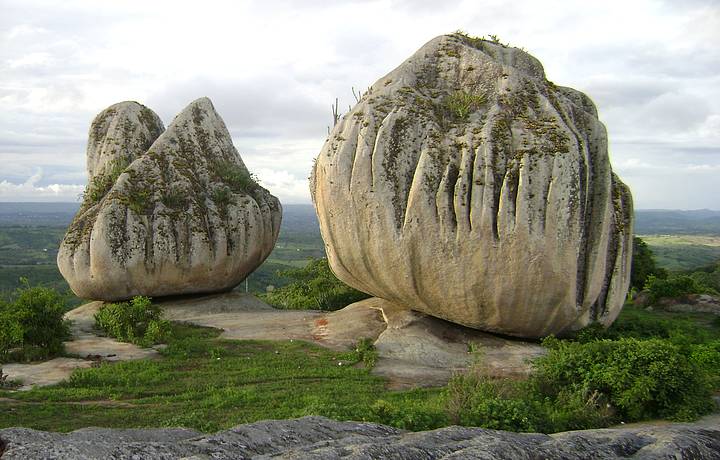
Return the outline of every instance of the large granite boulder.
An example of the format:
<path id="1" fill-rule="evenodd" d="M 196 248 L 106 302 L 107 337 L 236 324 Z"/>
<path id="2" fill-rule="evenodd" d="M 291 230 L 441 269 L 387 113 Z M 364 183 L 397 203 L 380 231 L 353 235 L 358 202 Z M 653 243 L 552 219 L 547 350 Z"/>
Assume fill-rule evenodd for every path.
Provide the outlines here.
<path id="1" fill-rule="evenodd" d="M 208 98 L 202 98 L 191 103 L 178 115 L 164 132 L 159 118 L 150 110 L 136 103 L 127 102 L 114 105 L 98 115 L 91 126 L 88 153 L 89 184 L 82 204 L 61 244 L 58 256 L 58 267 L 78 297 L 110 301 L 124 299 L 137 295 L 158 296 L 231 290 L 264 261 L 273 248 L 280 228 L 281 208 L 279 201 L 253 179 L 232 143 L 230 134 Z"/>
<path id="2" fill-rule="evenodd" d="M 358 289 L 394 303 L 473 328 L 524 337 L 536 337 L 567 332 L 597 321 L 608 326 L 620 312 L 629 284 L 632 226 L 632 200 L 628 188 L 612 173 L 608 157 L 606 131 L 591 100 L 579 91 L 549 83 L 539 62 L 523 50 L 456 34 L 433 39 L 389 74 L 377 81 L 332 130 L 315 163 L 310 186 L 331 268 L 342 281 Z"/>

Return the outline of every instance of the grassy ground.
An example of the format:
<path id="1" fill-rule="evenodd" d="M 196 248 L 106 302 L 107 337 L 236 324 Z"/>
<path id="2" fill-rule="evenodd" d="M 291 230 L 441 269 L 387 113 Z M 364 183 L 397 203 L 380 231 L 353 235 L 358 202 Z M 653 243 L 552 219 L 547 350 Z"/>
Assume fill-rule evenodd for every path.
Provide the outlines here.
<path id="1" fill-rule="evenodd" d="M 720 236 L 684 235 L 641 235 L 640 237 L 646 242 L 652 251 L 659 266 L 672 271 L 690 270 L 716 262 L 720 257 Z"/>
<path id="2" fill-rule="evenodd" d="M 0 427 L 20 426 L 53 431 L 69 431 L 88 426 L 113 427 L 166 427 L 182 426 L 209 432 L 227 428 L 238 424 L 265 419 L 298 417 L 311 414 L 319 414 L 341 419 L 377 419 L 370 408 L 381 398 L 387 401 L 407 400 L 413 405 L 433 406 L 438 404 L 439 390 L 387 392 L 383 380 L 371 375 L 362 362 L 362 355 L 354 351 L 338 353 L 303 342 L 235 341 L 217 339 L 219 330 L 174 324 L 174 337 L 160 359 L 104 364 L 97 368 L 76 371 L 69 382 L 55 386 L 14 393 L 0 390 Z"/>
<path id="3" fill-rule="evenodd" d="M 136 427 L 171 427 L 182 426 L 210 432 L 257 420 L 290 418 L 308 415 L 322 415 L 341 420 L 363 420 L 384 423 L 408 429 L 429 429 L 451 424 L 453 419 L 448 410 L 447 394 L 444 388 L 404 391 L 387 391 L 383 379 L 373 376 L 363 364 L 363 351 L 335 352 L 301 341 L 239 341 L 218 339 L 220 330 L 174 324 L 172 338 L 160 359 L 103 364 L 99 367 L 76 371 L 68 382 L 25 392 L 0 391 L 0 428 L 18 426 L 65 432 L 88 426 L 125 428 Z M 720 319 L 704 314 L 679 314 L 626 307 L 606 336 L 615 340 L 621 337 L 678 339 L 687 344 L 706 343 L 720 339 Z M 498 421 L 491 418 L 479 424 L 492 427 Z"/>

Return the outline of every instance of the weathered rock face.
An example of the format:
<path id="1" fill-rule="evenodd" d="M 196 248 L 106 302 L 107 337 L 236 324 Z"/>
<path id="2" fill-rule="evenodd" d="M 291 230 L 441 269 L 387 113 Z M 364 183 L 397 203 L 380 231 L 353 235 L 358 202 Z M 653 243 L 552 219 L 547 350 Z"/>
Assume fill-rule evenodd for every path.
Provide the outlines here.
<path id="1" fill-rule="evenodd" d="M 159 117 L 150 109 L 136 102 L 127 101 L 112 105 L 96 116 L 91 125 L 88 142 L 86 158 L 87 162 L 88 182 L 103 175 L 111 174 L 110 170 L 114 168 L 122 170 L 138 157 L 146 152 L 155 140 L 161 135 L 164 130 L 163 124 Z"/>
<path id="2" fill-rule="evenodd" d="M 318 156 L 311 179 L 311 189 L 331 267 L 338 277 L 351 286 L 394 303 L 473 328 L 525 337 L 537 337 L 574 330 L 596 321 L 608 326 L 619 313 L 629 285 L 632 226 L 632 202 L 629 190 L 610 170 L 605 130 L 590 99 L 582 93 L 547 82 L 540 62 L 521 50 L 458 34 L 432 40 L 396 69 L 377 81 L 333 130 Z"/>
<path id="3" fill-rule="evenodd" d="M 22 428 L 0 429 L 0 453 L 3 459 L 180 459 L 184 458 L 243 459 L 277 458 L 288 459 L 415 459 L 526 459 L 531 458 L 577 460 L 590 458 L 607 459 L 625 458 L 642 459 L 696 458 L 720 459 L 720 432 L 717 427 L 686 425 L 664 425 L 627 429 L 612 429 L 577 431 L 549 435 L 530 433 L 519 433 L 454 426 L 430 431 L 410 433 L 390 427 L 370 423 L 340 422 L 321 417 L 305 417 L 293 420 L 265 421 L 242 425 L 211 435 L 204 435 L 188 429 L 154 429 L 150 430 L 89 428 L 67 433 L 51 433 Z"/>
<path id="4" fill-rule="evenodd" d="M 208 98 L 201 98 L 193 102 L 178 115 L 164 133 L 158 117 L 148 109 L 135 103 L 118 103 L 99 114 L 91 126 L 88 150 L 88 170 L 90 179 L 81 208 L 71 224 L 59 250 L 58 267 L 74 292 L 80 297 L 109 301 L 129 298 L 135 295 L 157 296 L 221 291 L 233 288 L 263 262 L 274 246 L 280 228 L 281 208 L 278 200 L 254 181 L 233 145 L 229 132 Z"/>

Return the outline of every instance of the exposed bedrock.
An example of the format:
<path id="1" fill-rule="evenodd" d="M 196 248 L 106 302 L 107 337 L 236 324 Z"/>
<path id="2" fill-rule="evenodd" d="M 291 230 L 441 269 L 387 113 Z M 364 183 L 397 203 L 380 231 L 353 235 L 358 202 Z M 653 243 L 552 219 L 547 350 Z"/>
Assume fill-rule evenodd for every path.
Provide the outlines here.
<path id="1" fill-rule="evenodd" d="M 228 130 L 209 99 L 201 98 L 188 105 L 164 131 L 160 119 L 149 109 L 132 101 L 116 104 L 97 115 L 91 126 L 87 153 L 89 181 L 81 208 L 71 224 L 61 244 L 58 256 L 58 267 L 74 292 L 82 298 L 112 301 L 139 295 L 158 296 L 223 291 L 233 288 L 263 262 L 273 249 L 279 231 L 282 211 L 279 201 L 256 182 L 245 166 L 233 144 Z"/>
<path id="2" fill-rule="evenodd" d="M 481 330 L 526 337 L 560 334 L 597 322 L 608 326 L 618 316 L 629 285 L 632 226 L 632 199 L 628 188 L 613 174 L 609 163 L 606 131 L 590 98 L 573 89 L 557 86 L 547 80 L 540 62 L 522 50 L 456 34 L 434 38 L 389 74 L 377 81 L 335 126 L 316 160 L 310 186 L 330 264 L 336 275 L 347 284 L 398 305 Z"/>

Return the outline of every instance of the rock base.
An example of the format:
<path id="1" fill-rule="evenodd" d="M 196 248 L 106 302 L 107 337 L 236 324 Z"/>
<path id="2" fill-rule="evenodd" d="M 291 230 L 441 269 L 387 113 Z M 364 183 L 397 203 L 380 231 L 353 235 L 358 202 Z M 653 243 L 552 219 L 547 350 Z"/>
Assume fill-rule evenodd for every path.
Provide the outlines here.
<path id="1" fill-rule="evenodd" d="M 321 417 L 304 417 L 297 420 L 266 421 L 243 425 L 211 435 L 205 435 L 186 429 L 121 430 L 89 428 L 66 434 L 50 433 L 22 428 L 0 429 L 0 446 L 4 446 L 3 460 L 64 459 L 230 459 L 263 458 L 304 459 L 408 459 L 412 458 L 437 459 L 541 458 L 546 459 L 629 458 L 641 459 L 682 458 L 720 459 L 720 430 L 716 427 L 678 424 L 632 428 L 577 431 L 553 434 L 516 433 L 454 426 L 425 432 L 412 433 L 377 424 L 353 422 L 340 422 Z"/>

